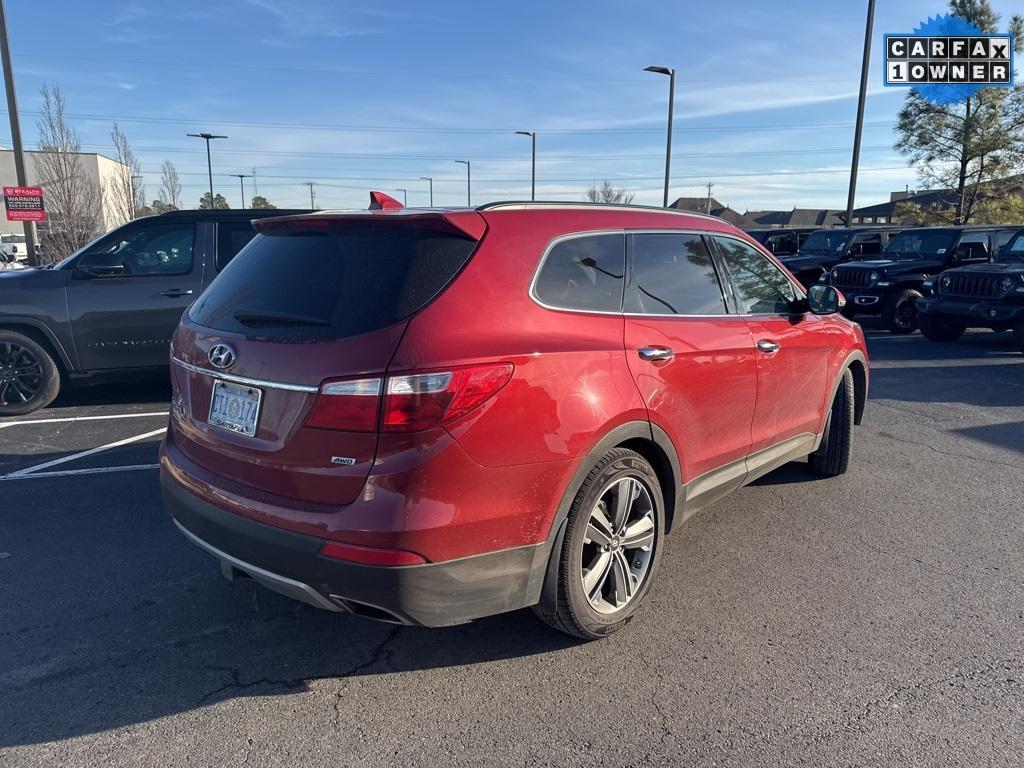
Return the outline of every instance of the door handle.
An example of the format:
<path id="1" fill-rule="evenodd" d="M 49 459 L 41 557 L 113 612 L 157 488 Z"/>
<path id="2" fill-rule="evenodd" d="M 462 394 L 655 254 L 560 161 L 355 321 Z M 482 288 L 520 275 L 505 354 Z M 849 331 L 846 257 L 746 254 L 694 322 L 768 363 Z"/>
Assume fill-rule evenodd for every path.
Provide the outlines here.
<path id="1" fill-rule="evenodd" d="M 756 345 L 759 350 L 767 354 L 772 354 L 776 352 L 780 349 L 780 345 L 774 341 L 766 340 L 759 340 Z"/>
<path id="2" fill-rule="evenodd" d="M 641 359 L 652 361 L 666 361 L 674 358 L 674 352 L 671 348 L 663 347 L 642 347 L 638 349 L 638 354 Z"/>
<path id="3" fill-rule="evenodd" d="M 175 298 L 185 296 L 190 296 L 195 292 L 191 289 L 169 289 L 159 292 L 162 296 Z"/>

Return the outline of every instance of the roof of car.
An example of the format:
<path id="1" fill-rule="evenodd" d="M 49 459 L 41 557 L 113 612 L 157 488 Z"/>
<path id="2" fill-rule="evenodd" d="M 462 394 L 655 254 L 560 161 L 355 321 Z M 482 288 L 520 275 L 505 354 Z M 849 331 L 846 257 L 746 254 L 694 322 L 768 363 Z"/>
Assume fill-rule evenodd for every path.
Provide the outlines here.
<path id="1" fill-rule="evenodd" d="M 275 209 L 258 208 L 254 209 L 190 209 L 169 211 L 154 215 L 162 219 L 200 219 L 204 220 L 235 219 L 242 218 L 247 219 L 300 214 L 313 212 L 309 209 Z"/>

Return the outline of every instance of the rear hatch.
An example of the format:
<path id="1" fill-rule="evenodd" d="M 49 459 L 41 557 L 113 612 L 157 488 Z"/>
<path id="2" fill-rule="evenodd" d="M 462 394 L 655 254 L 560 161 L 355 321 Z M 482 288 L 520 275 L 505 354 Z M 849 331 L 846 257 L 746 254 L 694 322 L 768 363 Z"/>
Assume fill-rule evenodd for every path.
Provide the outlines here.
<path id="1" fill-rule="evenodd" d="M 260 234 L 236 256 L 191 308 L 173 340 L 174 443 L 191 460 L 213 473 L 258 490 L 316 504 L 346 504 L 356 499 L 373 464 L 377 443 L 377 412 L 381 383 L 410 317 L 441 293 L 469 260 L 486 227 L 476 212 L 420 213 L 405 211 L 283 217 L 255 222 Z"/>

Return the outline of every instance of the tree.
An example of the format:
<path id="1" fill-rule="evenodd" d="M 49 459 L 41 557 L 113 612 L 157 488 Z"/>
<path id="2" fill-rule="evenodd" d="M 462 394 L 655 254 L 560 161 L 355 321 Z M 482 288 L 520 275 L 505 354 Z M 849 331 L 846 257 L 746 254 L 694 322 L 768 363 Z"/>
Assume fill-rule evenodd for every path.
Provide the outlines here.
<path id="1" fill-rule="evenodd" d="M 993 181 L 1007 177 L 1024 165 L 1024 86 L 1017 85 L 1011 88 L 993 87 L 982 89 L 962 103 L 935 105 L 911 90 L 898 115 L 896 149 L 908 156 L 926 187 L 952 190 L 953 223 L 969 223 L 974 216 L 985 186 Z M 984 32 L 996 32 L 1000 17 L 986 0 L 950 0 L 952 14 L 965 17 Z M 1024 17 L 1014 15 L 1010 26 L 1018 52 L 1024 52 Z"/>
<path id="2" fill-rule="evenodd" d="M 145 206 L 145 189 L 142 179 L 141 165 L 135 156 L 127 137 L 115 121 L 111 134 L 117 166 L 110 182 L 109 194 L 114 213 L 121 223 L 137 218 L 140 214 L 139 210 Z"/>
<path id="3" fill-rule="evenodd" d="M 254 209 L 275 209 L 278 207 L 272 203 L 265 197 L 260 195 L 256 195 L 252 197 L 251 206 Z"/>
<path id="4" fill-rule="evenodd" d="M 161 214 L 170 211 L 176 210 L 178 209 L 158 198 L 153 200 L 149 207 L 152 213 L 157 214 Z"/>
<path id="5" fill-rule="evenodd" d="M 974 223 L 985 224 L 1018 224 L 1024 220 L 1024 194 L 1005 194 L 986 198 L 976 205 Z"/>
<path id="6" fill-rule="evenodd" d="M 589 188 L 586 192 L 587 199 L 591 202 L 630 204 L 634 198 L 636 194 L 628 192 L 624 189 L 618 189 L 612 186 L 606 178 L 600 187 L 595 185 Z"/>
<path id="7" fill-rule="evenodd" d="M 161 176 L 160 189 L 158 193 L 159 202 L 164 206 L 163 210 L 178 210 L 181 206 L 181 186 L 175 166 L 169 161 L 165 161 L 161 167 Z"/>
<path id="8" fill-rule="evenodd" d="M 62 260 L 96 238 L 106 227 L 103 209 L 103 192 L 99 179 L 87 175 L 80 158 L 81 143 L 77 133 L 65 120 L 65 102 L 58 87 L 49 88 L 45 84 L 40 91 L 42 103 L 37 125 L 39 153 L 35 157 L 36 175 L 45 191 L 48 221 L 42 258 L 48 262 Z"/>
<path id="9" fill-rule="evenodd" d="M 199 209 L 203 210 L 214 209 L 230 209 L 230 206 L 225 198 L 222 194 L 218 193 L 214 196 L 211 206 L 210 192 L 206 192 L 202 197 L 199 204 Z"/>

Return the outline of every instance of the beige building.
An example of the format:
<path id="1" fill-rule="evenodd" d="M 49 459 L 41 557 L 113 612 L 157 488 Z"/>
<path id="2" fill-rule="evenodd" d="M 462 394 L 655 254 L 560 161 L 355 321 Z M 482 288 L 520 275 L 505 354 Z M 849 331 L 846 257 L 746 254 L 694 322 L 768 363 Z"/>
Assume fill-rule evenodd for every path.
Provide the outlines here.
<path id="1" fill-rule="evenodd" d="M 113 159 L 94 153 L 79 153 L 80 164 L 84 172 L 94 181 L 98 182 L 102 191 L 104 219 L 107 231 L 125 222 L 124 218 L 117 213 L 111 194 L 115 172 L 125 167 Z M 9 149 L 0 149 L 0 186 L 17 186 L 17 179 L 13 151 Z M 40 153 L 29 150 L 26 154 L 26 174 L 28 186 L 39 186 L 34 157 Z M 22 222 L 9 222 L 4 214 L 0 219 L 0 233 L 18 233 L 23 232 Z M 44 188 L 44 207 L 45 205 L 45 186 Z"/>

